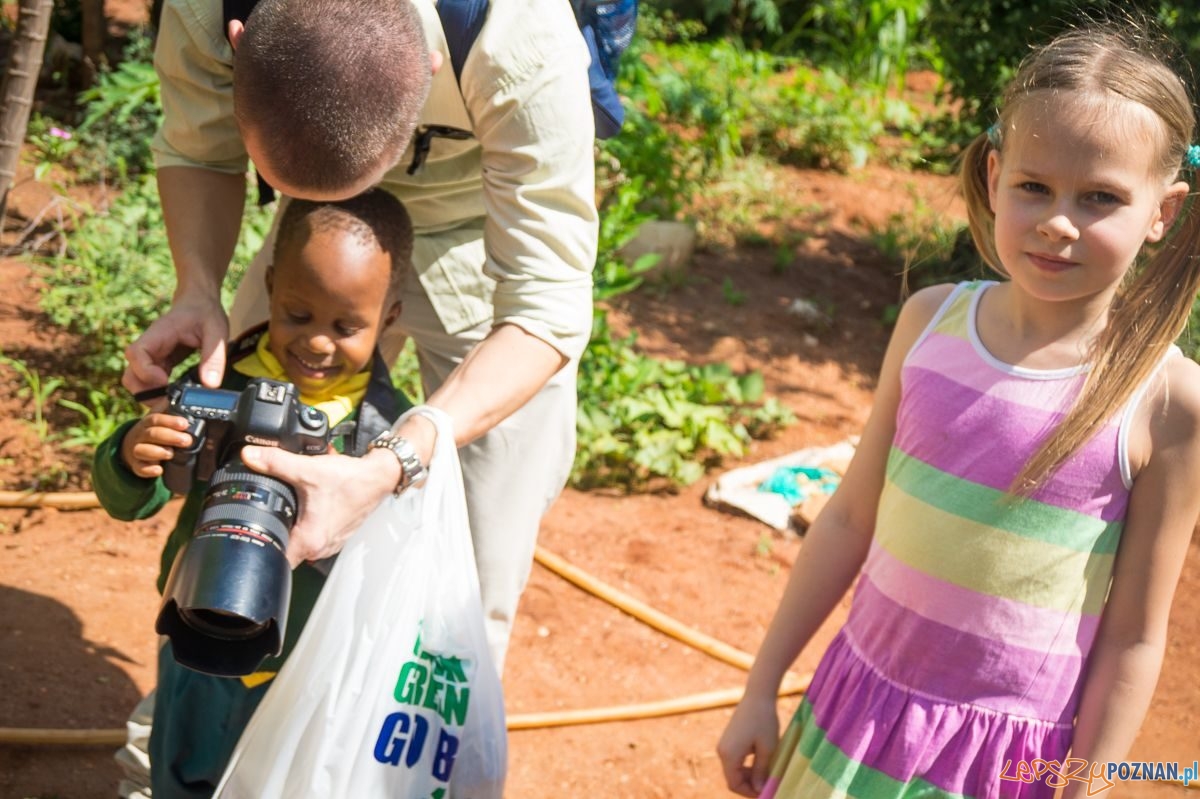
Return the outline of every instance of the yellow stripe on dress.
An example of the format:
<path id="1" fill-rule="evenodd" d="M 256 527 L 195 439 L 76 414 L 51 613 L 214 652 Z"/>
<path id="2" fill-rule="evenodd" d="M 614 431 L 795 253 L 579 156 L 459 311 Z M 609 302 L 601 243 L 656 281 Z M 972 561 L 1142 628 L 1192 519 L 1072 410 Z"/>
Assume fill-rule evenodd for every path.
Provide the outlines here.
<path id="1" fill-rule="evenodd" d="M 923 502 L 888 483 L 881 497 L 877 518 L 876 542 L 895 558 L 912 567 L 940 579 L 980 593 L 1015 600 L 1038 607 L 1097 615 L 1103 610 L 1115 558 L 1113 554 L 1081 552 L 967 520 Z M 1012 563 L 1024 564 L 1026 568 L 1013 570 Z"/>

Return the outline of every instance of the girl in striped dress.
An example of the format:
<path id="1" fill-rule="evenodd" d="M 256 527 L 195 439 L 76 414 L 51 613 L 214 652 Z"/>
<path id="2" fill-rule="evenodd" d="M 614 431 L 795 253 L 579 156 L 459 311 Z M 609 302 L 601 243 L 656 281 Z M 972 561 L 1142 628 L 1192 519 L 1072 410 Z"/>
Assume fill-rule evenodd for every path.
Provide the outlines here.
<path id="1" fill-rule="evenodd" d="M 1200 367 L 1175 347 L 1200 286 L 1200 214 L 1186 181 L 1200 162 L 1191 100 L 1178 76 L 1141 31 L 1096 24 L 1066 33 L 1026 58 L 1004 97 L 997 124 L 965 153 L 963 179 L 973 236 L 987 263 L 1004 279 L 922 289 L 904 305 L 884 360 L 873 409 L 841 486 L 811 529 L 718 751 L 730 790 L 745 796 L 801 798 L 1039 797 L 1095 795 L 1105 780 L 1091 764 L 1124 759 L 1147 709 L 1161 667 L 1169 609 L 1200 505 Z M 857 577 L 849 619 L 823 656 L 809 690 L 780 741 L 775 695 L 784 673 Z M 1037 761 L 1064 763 L 1079 774 L 1066 781 Z"/>

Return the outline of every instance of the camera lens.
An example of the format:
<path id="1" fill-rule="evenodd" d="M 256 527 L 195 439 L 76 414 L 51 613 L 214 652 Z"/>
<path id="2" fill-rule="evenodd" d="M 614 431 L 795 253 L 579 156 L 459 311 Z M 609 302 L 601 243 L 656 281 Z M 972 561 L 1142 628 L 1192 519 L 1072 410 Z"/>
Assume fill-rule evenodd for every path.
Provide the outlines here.
<path id="1" fill-rule="evenodd" d="M 293 487 L 275 478 L 252 471 L 236 457 L 212 473 L 192 538 L 177 557 L 164 592 L 164 604 L 155 629 L 170 636 L 176 660 L 194 670 L 225 676 L 250 674 L 265 657 L 281 652 L 291 588 L 291 569 L 285 554 L 290 532 L 298 509 Z"/>
<path id="2" fill-rule="evenodd" d="M 229 536 L 238 541 L 274 546 L 282 552 L 286 549 L 290 530 L 296 517 L 297 503 L 294 490 L 286 483 L 276 478 L 253 472 L 236 458 L 214 472 L 210 480 L 202 509 L 195 527 L 195 536 L 214 535 Z"/>
<path id="3" fill-rule="evenodd" d="M 254 624 L 241 617 L 217 610 L 199 609 L 180 609 L 180 617 L 193 629 L 219 639 L 230 640 L 240 640 L 253 637 L 263 631 L 266 625 Z"/>

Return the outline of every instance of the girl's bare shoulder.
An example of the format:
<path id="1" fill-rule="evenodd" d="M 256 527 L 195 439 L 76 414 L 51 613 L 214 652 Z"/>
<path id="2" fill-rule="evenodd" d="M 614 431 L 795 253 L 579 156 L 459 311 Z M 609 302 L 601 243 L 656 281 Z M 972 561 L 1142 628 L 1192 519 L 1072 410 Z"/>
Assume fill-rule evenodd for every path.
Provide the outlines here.
<path id="1" fill-rule="evenodd" d="M 1200 455 L 1200 364 L 1188 357 L 1177 355 L 1168 359 L 1164 366 L 1162 379 L 1155 382 L 1147 405 L 1149 412 L 1149 432 L 1152 451 L 1181 446 L 1193 449 Z"/>

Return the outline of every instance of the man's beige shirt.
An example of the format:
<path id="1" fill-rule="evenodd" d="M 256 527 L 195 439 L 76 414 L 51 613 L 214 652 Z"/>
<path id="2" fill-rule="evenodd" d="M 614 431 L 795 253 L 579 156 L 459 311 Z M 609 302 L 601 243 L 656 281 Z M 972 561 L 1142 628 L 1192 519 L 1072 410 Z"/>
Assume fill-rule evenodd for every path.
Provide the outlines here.
<path id="1" fill-rule="evenodd" d="M 585 348 L 591 325 L 591 277 L 597 242 L 593 150 L 594 128 L 586 71 L 589 58 L 567 0 L 492 0 L 488 18 L 465 63 L 458 88 L 434 0 L 400 0 L 414 2 L 421 15 L 430 49 L 442 51 L 445 66 L 434 75 L 431 95 L 422 113 L 421 125 L 445 125 L 474 132 L 473 140 L 434 139 L 423 167 L 414 175 L 405 174 L 414 154 L 412 146 L 381 184 L 404 201 L 418 233 L 414 256 L 417 274 L 449 334 L 488 321 L 515 324 L 573 358 Z M 164 121 L 153 143 L 157 166 L 196 166 L 234 174 L 247 171 L 248 157 L 233 116 L 232 51 L 222 29 L 222 0 L 166 0 L 160 23 L 154 63 L 160 76 Z"/>

